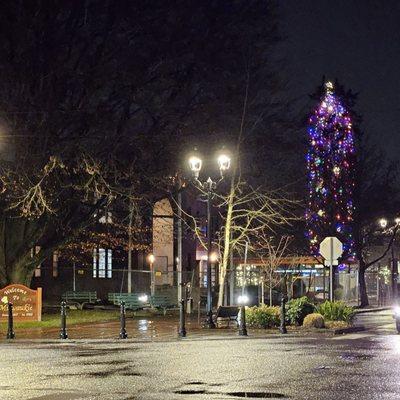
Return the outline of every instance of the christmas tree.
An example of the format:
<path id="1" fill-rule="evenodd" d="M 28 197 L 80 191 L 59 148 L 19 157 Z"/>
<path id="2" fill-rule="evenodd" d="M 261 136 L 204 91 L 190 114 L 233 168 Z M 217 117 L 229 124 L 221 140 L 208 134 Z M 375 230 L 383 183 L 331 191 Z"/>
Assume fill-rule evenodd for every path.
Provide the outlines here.
<path id="1" fill-rule="evenodd" d="M 353 201 L 355 153 L 354 134 L 350 112 L 346 108 L 342 98 L 335 93 L 332 82 L 326 82 L 325 90 L 317 107 L 309 119 L 308 136 L 309 146 L 307 157 L 309 200 L 306 215 L 306 235 L 309 241 L 312 254 L 318 254 L 319 244 L 327 236 L 335 236 L 342 241 L 344 250 L 343 256 L 347 257 L 353 254 L 354 244 L 352 234 L 352 225 L 354 209 Z"/>

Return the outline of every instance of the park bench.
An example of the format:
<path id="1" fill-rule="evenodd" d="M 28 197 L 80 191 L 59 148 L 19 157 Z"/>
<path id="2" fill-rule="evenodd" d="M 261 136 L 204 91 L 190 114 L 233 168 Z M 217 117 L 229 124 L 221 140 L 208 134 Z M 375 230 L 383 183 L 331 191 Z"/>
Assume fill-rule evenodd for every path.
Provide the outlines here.
<path id="1" fill-rule="evenodd" d="M 228 322 L 228 328 L 231 321 L 235 321 L 237 325 L 238 323 L 239 306 L 219 306 L 217 310 L 215 317 L 215 320 L 218 327 L 219 320 L 227 320 Z"/>
<path id="2" fill-rule="evenodd" d="M 78 308 L 83 309 L 84 305 L 87 304 L 94 304 L 98 302 L 97 293 L 96 291 L 92 292 L 88 291 L 68 291 L 62 295 L 62 300 L 70 304 L 74 304 L 78 305 Z"/>
<path id="3" fill-rule="evenodd" d="M 167 309 L 176 309 L 178 308 L 178 304 L 177 297 L 171 295 L 173 294 L 170 293 L 157 293 L 152 296 L 151 297 L 151 306 L 154 308 L 162 309 L 164 313 L 165 316 Z"/>
<path id="4" fill-rule="evenodd" d="M 150 306 L 146 295 L 134 293 L 108 293 L 108 301 L 113 304 L 119 306 L 123 300 L 125 304 L 125 308 L 127 309 L 136 311 Z"/>

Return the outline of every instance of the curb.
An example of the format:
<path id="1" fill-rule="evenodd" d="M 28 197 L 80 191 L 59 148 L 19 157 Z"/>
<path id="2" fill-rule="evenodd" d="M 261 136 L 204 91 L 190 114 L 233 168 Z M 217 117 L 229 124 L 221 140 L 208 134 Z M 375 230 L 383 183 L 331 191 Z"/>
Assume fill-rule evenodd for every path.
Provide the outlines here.
<path id="1" fill-rule="evenodd" d="M 334 335 L 339 335 L 343 334 L 354 333 L 363 331 L 367 331 L 366 330 L 365 326 L 359 325 L 361 326 L 356 326 L 352 327 L 337 329 L 333 331 Z"/>
<path id="2" fill-rule="evenodd" d="M 356 314 L 369 313 L 378 312 L 392 309 L 392 307 L 388 306 L 386 307 L 375 308 L 365 309 L 356 309 L 354 310 Z"/>

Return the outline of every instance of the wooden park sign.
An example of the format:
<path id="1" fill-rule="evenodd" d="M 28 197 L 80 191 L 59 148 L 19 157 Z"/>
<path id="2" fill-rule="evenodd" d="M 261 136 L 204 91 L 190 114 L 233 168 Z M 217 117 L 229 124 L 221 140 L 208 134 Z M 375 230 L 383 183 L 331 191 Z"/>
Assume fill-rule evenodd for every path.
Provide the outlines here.
<path id="1" fill-rule="evenodd" d="M 42 305 L 42 289 L 33 290 L 23 285 L 17 284 L 12 284 L 0 290 L 0 321 L 5 321 L 8 317 L 8 304 L 10 301 L 13 305 L 13 314 L 14 320 L 21 321 L 41 321 Z"/>

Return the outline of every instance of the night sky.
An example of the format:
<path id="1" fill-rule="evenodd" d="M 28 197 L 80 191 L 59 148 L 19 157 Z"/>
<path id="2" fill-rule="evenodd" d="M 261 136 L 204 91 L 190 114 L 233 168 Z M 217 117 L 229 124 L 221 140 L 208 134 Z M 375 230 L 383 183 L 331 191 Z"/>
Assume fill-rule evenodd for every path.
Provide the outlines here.
<path id="1" fill-rule="evenodd" d="M 288 37 L 282 46 L 289 74 L 289 88 L 292 93 L 297 93 L 300 98 L 300 103 L 309 104 L 308 94 L 314 91 L 324 74 L 330 79 L 338 78 L 341 83 L 359 94 L 357 110 L 363 117 L 363 127 L 365 132 L 393 158 L 400 161 L 400 106 L 399 102 L 400 76 L 400 1 L 396 0 L 373 1 L 367 0 L 325 0 L 321 1 L 311 0 L 288 0 L 281 3 L 283 33 Z"/>

